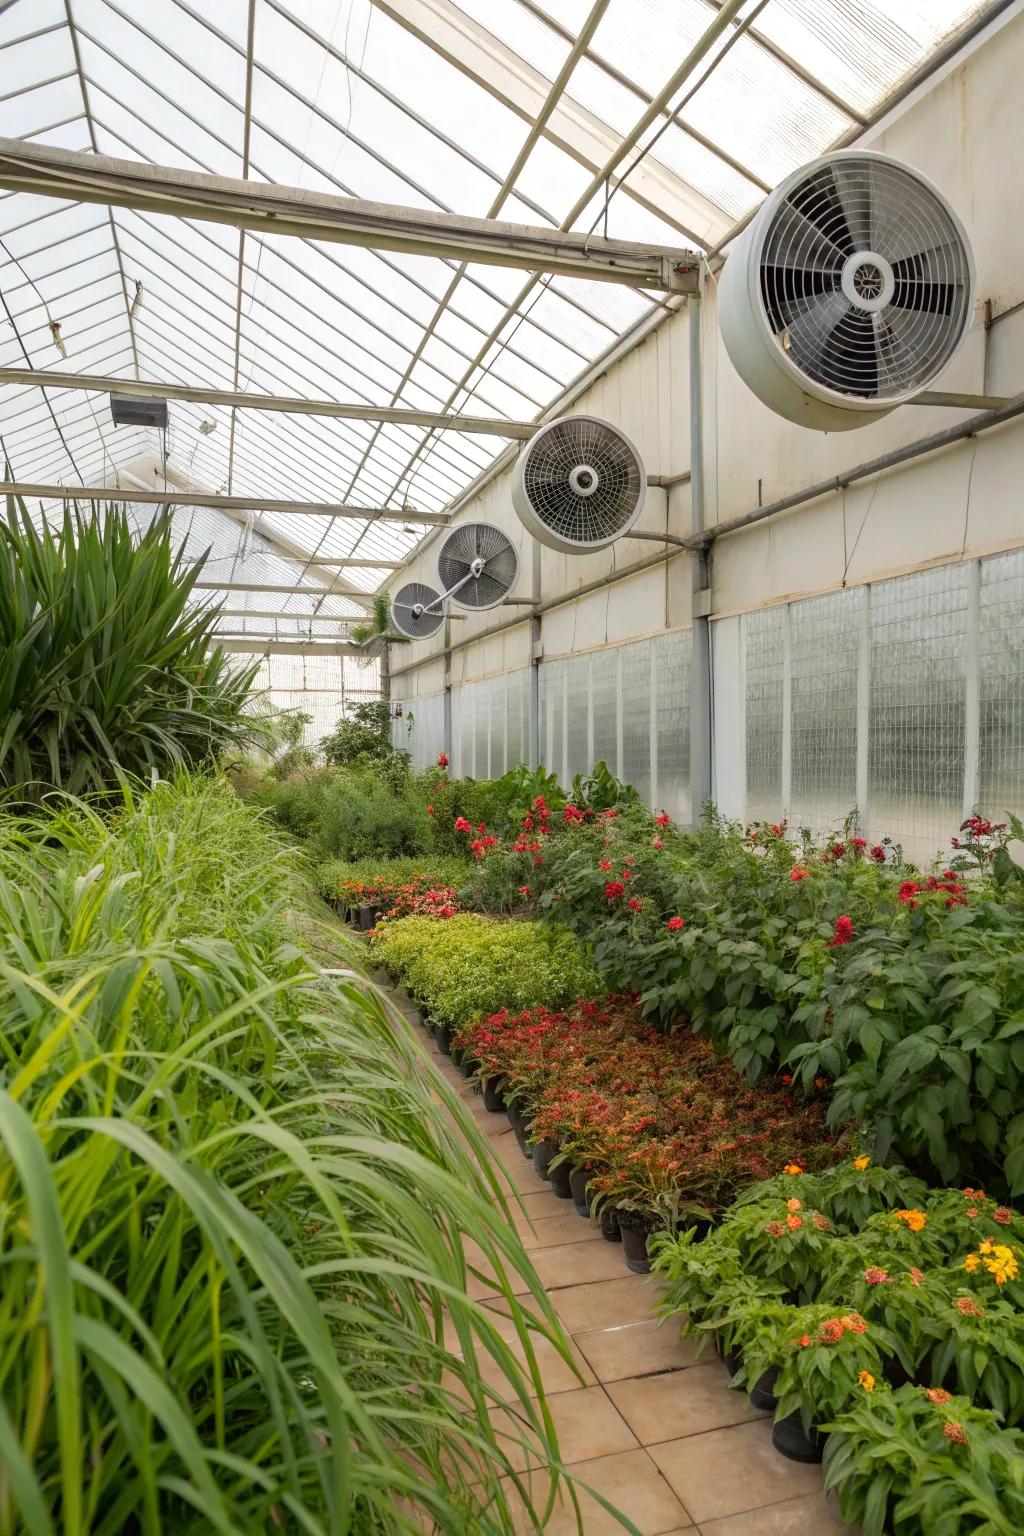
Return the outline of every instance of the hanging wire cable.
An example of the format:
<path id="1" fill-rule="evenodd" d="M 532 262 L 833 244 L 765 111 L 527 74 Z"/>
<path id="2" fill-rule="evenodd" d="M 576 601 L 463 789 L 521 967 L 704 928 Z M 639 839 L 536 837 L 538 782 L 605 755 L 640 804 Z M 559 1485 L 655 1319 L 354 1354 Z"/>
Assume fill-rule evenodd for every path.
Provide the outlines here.
<path id="1" fill-rule="evenodd" d="M 42 395 L 62 445 L 69 459 L 80 484 L 84 484 L 83 478 L 68 444 L 61 426 L 45 388 L 40 386 Z M 7 301 L 5 294 L 0 289 L 0 301 L 17 340 L 28 368 L 34 372 L 38 371 L 30 356 Z"/>

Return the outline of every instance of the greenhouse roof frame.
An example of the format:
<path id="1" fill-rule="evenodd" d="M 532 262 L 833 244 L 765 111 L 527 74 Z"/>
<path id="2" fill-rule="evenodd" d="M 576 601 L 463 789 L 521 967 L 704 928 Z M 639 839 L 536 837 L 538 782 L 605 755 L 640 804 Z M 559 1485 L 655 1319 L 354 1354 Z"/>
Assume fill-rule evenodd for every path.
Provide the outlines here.
<path id="1" fill-rule="evenodd" d="M 31 8 L 0 0 L 0 61 L 13 85 L 0 102 L 0 132 L 39 145 L 247 180 L 256 197 L 276 181 L 336 197 L 400 204 L 462 222 L 503 217 L 571 235 L 606 229 L 613 241 L 718 252 L 787 170 L 874 122 L 899 92 L 1008 8 L 1012 0 L 909 0 L 896 11 L 886 0 L 822 0 L 811 16 L 788 0 L 645 0 L 639 25 L 635 0 L 311 0 L 300 18 L 284 0 L 228 0 L 213 22 L 186 0 L 155 0 L 142 21 L 118 0 L 40 0 Z M 509 454 L 531 423 L 551 418 L 593 370 L 676 308 L 665 290 L 646 295 L 584 279 L 517 274 L 456 255 L 428 257 L 221 230 L 213 225 L 10 194 L 0 199 L 1 370 L 64 377 L 50 322 L 60 325 L 72 373 L 147 387 L 164 380 L 177 401 L 168 445 L 145 430 L 105 428 L 89 394 L 40 379 L 3 388 L 0 433 L 17 482 L 61 496 L 77 481 L 106 494 L 139 453 L 163 455 L 165 473 L 211 489 L 205 522 L 188 523 L 192 537 L 235 541 L 232 576 L 243 574 L 254 533 L 263 537 L 297 596 L 321 600 L 327 565 L 345 572 L 350 595 L 375 591 Z M 215 504 L 220 489 L 241 493 L 231 507 Z M 356 506 L 364 517 L 322 515 Z M 464 418 L 487 421 L 477 439 Z"/>

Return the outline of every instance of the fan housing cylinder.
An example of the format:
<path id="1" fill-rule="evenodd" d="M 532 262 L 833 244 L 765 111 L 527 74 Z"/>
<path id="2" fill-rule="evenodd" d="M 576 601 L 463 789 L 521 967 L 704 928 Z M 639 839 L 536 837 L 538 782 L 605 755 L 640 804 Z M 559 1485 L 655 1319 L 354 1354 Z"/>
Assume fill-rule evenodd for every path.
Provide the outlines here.
<path id="1" fill-rule="evenodd" d="M 975 273 L 969 241 L 960 220 L 936 188 L 918 170 L 878 153 L 850 149 L 829 154 L 796 170 L 772 192 L 730 250 L 718 289 L 719 324 L 730 359 L 745 383 L 764 404 L 790 421 L 815 430 L 846 430 L 871 423 L 924 392 L 954 356 L 973 318 Z"/>

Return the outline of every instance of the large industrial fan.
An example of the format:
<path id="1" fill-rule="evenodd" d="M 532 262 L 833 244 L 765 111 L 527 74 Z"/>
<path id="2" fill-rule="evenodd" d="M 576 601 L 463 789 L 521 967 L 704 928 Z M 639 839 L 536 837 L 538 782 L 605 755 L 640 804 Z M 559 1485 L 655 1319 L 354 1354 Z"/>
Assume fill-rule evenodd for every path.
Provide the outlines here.
<path id="1" fill-rule="evenodd" d="M 513 505 L 522 523 L 539 542 L 554 550 L 577 555 L 603 549 L 631 530 L 643 511 L 647 480 L 643 463 L 629 439 L 618 428 L 588 414 L 562 417 L 540 428 L 527 443 L 515 466 L 512 488 Z"/>
<path id="2" fill-rule="evenodd" d="M 417 640 L 430 638 L 439 630 L 443 622 L 442 595 L 429 585 L 417 582 L 411 582 L 404 585 L 393 595 L 391 605 L 391 618 L 396 631 L 410 639 Z"/>
<path id="3" fill-rule="evenodd" d="M 822 430 L 842 430 L 864 425 L 921 395 L 955 354 L 972 321 L 975 270 L 966 232 L 940 193 L 918 171 L 881 154 L 852 150 L 828 154 L 793 173 L 775 189 L 731 249 L 719 287 L 719 317 L 723 337 L 733 365 L 756 396 L 777 413 L 801 425 Z"/>
<path id="4" fill-rule="evenodd" d="M 514 546 L 501 530 L 487 523 L 471 522 L 458 525 L 445 538 L 438 555 L 438 570 L 444 597 L 472 610 L 484 610 L 495 606 L 504 600 L 515 583 L 518 571 L 518 560 Z"/>

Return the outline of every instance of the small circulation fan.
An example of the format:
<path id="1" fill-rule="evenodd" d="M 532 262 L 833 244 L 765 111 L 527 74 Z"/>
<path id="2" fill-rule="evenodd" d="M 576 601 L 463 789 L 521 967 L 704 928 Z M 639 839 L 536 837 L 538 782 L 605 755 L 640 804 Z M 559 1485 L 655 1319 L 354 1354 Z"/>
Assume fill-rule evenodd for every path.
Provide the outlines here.
<path id="1" fill-rule="evenodd" d="M 867 424 L 923 393 L 955 354 L 971 323 L 974 303 L 974 265 L 967 236 L 957 216 L 936 189 L 919 172 L 886 156 L 854 150 L 830 154 L 795 171 L 774 190 L 730 251 L 718 292 L 721 332 L 734 367 L 757 397 L 787 419 L 818 430 L 842 430 Z"/>
<path id="2" fill-rule="evenodd" d="M 458 525 L 445 538 L 438 555 L 438 572 L 445 597 L 466 608 L 477 611 L 491 608 L 502 602 L 514 585 L 518 574 L 518 560 L 514 546 L 501 530 L 487 523 L 471 522 Z"/>
<path id="3" fill-rule="evenodd" d="M 578 555 L 603 549 L 630 531 L 642 513 L 646 492 L 646 471 L 637 450 L 619 429 L 596 417 L 574 414 L 546 424 L 530 439 L 515 466 L 512 488 L 513 505 L 522 523 L 541 544 L 560 552 Z"/>
<path id="4" fill-rule="evenodd" d="M 420 640 L 432 637 L 440 628 L 443 622 L 442 595 L 429 585 L 412 581 L 402 586 L 392 597 L 391 618 L 396 630 L 409 639 Z"/>

